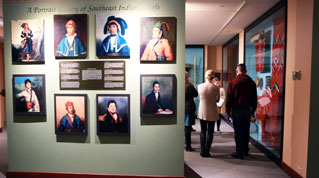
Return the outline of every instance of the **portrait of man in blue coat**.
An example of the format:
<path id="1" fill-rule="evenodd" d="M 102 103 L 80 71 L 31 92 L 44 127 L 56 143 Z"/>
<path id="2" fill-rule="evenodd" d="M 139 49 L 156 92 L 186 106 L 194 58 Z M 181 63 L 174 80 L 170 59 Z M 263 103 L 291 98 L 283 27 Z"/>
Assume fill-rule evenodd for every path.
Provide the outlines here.
<path id="1" fill-rule="evenodd" d="M 58 127 L 58 132 L 65 132 L 69 133 L 70 132 L 74 132 L 85 133 L 85 128 L 79 116 L 77 115 L 76 114 L 76 110 L 75 110 L 73 102 L 68 101 L 65 105 L 67 113 L 62 118 L 60 121 L 60 125 Z"/>
<path id="2" fill-rule="evenodd" d="M 85 57 L 87 53 L 86 50 L 86 49 L 82 41 L 78 36 L 76 32 L 76 24 L 74 20 L 68 20 L 65 25 L 65 27 L 67 32 L 61 40 L 60 40 L 57 51 L 57 56 L 63 57 L 66 56 L 74 56 Z"/>

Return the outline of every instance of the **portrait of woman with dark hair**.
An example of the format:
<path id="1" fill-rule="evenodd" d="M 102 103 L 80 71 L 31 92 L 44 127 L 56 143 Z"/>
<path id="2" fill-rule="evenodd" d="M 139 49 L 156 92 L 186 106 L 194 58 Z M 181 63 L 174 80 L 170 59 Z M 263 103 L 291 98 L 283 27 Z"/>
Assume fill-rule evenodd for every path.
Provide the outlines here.
<path id="1" fill-rule="evenodd" d="M 109 16 L 104 24 L 103 33 L 103 35 L 106 35 L 102 42 L 101 42 L 97 39 L 97 56 L 101 57 L 106 56 L 130 56 L 130 49 L 125 38 L 124 37 L 128 28 L 127 22 L 122 18 L 121 17 Z M 97 27 L 99 22 L 100 24 L 102 19 L 103 22 L 103 18 L 106 18 L 104 14 L 97 14 Z M 97 37 L 101 35 L 100 30 L 102 29 L 97 28 Z"/>

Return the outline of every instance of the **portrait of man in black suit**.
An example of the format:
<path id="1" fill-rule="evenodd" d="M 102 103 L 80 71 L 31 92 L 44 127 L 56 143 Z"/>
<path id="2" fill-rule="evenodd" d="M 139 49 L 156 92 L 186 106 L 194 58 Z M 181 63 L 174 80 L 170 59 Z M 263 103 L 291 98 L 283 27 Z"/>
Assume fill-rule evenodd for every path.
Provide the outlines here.
<path id="1" fill-rule="evenodd" d="M 141 103 L 141 116 L 154 116 L 156 117 L 162 115 L 173 115 L 175 112 L 174 107 L 176 102 L 174 98 L 175 98 L 175 80 L 174 75 L 159 75 L 155 76 L 151 75 L 143 75 L 145 76 L 141 76 L 141 96 L 142 94 Z"/>
<path id="2" fill-rule="evenodd" d="M 129 134 L 129 96 L 127 95 L 123 96 L 107 95 L 98 95 L 97 98 L 97 103 L 98 107 L 97 108 L 97 112 L 98 116 L 97 117 L 98 135 L 125 135 Z"/>

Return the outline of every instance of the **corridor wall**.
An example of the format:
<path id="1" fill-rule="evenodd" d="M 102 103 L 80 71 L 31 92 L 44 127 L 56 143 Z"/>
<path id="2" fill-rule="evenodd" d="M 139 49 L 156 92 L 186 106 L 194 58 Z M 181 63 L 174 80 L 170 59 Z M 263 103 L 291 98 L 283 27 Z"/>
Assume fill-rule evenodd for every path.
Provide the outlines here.
<path id="1" fill-rule="evenodd" d="M 312 50 L 311 73 L 311 74 L 310 103 L 309 129 L 308 153 L 307 168 L 307 177 L 319 177 L 319 170 L 315 168 L 317 168 L 317 164 L 319 157 L 318 151 L 319 147 L 317 126 L 319 125 L 317 107 L 318 109 L 318 97 L 319 84 L 318 80 L 319 72 L 317 69 L 319 68 L 318 58 L 319 60 L 319 30 L 318 32 L 319 26 L 319 2 L 314 0 L 314 5 L 313 10 L 314 8 L 313 19 L 313 27 Z"/>
<path id="2" fill-rule="evenodd" d="M 42 0 L 19 1 L 4 0 L 3 5 L 4 12 L 5 42 L 5 84 L 7 93 L 6 100 L 6 106 L 8 141 L 9 172 L 21 171 L 32 172 L 57 172 L 105 174 L 148 175 L 183 176 L 183 143 L 184 103 L 185 31 L 185 0 L 174 1 L 164 0 L 160 1 L 150 0 L 116 0 L 46 1 Z M 59 62 L 67 59 L 54 59 L 54 25 L 53 17 L 57 14 L 88 14 L 87 57 L 81 61 L 115 61 L 120 60 L 125 61 L 125 74 L 126 86 L 125 90 L 59 90 Z M 177 18 L 176 37 L 176 63 L 163 64 L 147 63 L 140 63 L 140 17 L 173 17 Z M 177 113 L 175 118 L 164 117 L 160 118 L 140 118 L 140 74 L 174 74 L 177 79 Z M 100 59 L 96 57 L 95 48 L 95 16 L 99 13 L 108 13 L 112 15 L 124 15 L 130 18 L 131 22 L 129 27 L 131 31 L 129 39 L 131 54 L 130 59 Z M 27 19 L 38 19 L 44 21 L 44 44 L 45 64 L 36 64 L 20 65 L 12 64 L 11 45 L 11 20 L 24 20 Z M 96 123 L 96 94 L 130 94 L 130 113 L 131 121 L 130 136 L 97 136 Z M 45 74 L 46 80 L 46 116 L 18 116 L 13 114 L 12 76 L 16 74 Z M 54 96 L 56 94 L 88 94 L 88 136 L 66 135 L 56 135 L 54 120 Z M 115 8 L 101 8 L 102 6 Z M 73 59 L 67 61 L 79 61 Z"/>
<path id="3" fill-rule="evenodd" d="M 297 174 L 303 177 L 307 177 L 308 144 L 310 123 L 309 120 L 310 101 L 312 97 L 310 91 L 310 87 L 312 84 L 312 62 L 313 16 L 314 2 L 313 0 L 309 0 L 301 2 L 297 0 L 287 0 L 287 56 L 286 75 L 285 80 L 286 84 L 285 88 L 284 129 L 282 157 L 282 166 L 284 170 L 288 167 Z M 292 80 L 292 71 L 301 70 L 301 76 L 300 80 Z"/>

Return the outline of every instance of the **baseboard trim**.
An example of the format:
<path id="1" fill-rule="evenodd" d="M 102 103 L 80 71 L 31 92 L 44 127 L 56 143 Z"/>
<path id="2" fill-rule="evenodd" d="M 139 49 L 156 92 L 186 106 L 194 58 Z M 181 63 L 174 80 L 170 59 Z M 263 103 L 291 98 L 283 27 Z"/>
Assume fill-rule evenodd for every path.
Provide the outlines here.
<path id="1" fill-rule="evenodd" d="M 298 174 L 298 173 L 285 163 L 283 162 L 281 162 L 281 167 L 283 171 L 287 173 L 290 177 L 295 178 L 303 178 L 302 176 Z"/>
<path id="2" fill-rule="evenodd" d="M 43 172 L 35 172 L 15 171 L 7 171 L 7 178 L 129 178 L 170 178 L 168 177 L 177 178 L 185 178 L 185 176 L 165 176 L 147 175 L 114 175 L 96 174 L 92 174 L 72 173 L 63 173 Z"/>

